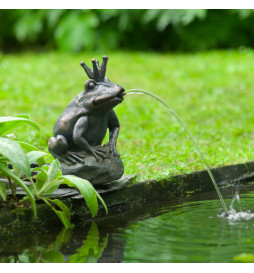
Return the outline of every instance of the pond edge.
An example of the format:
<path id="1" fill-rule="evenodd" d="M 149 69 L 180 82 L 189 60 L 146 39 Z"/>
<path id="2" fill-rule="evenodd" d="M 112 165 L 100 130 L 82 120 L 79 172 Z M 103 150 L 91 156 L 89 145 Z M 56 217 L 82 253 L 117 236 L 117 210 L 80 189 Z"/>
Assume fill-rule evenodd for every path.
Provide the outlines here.
<path id="1" fill-rule="evenodd" d="M 159 181 L 151 180 L 135 183 L 120 189 L 117 191 L 101 193 L 101 196 L 104 200 L 109 210 L 109 216 L 120 213 L 124 211 L 144 206 L 148 202 L 153 202 L 172 201 L 177 198 L 199 192 L 214 191 L 214 187 L 207 171 L 203 170 L 187 174 L 178 175 L 163 179 Z M 34 220 L 32 209 L 19 209 L 0 216 L 0 228 L 9 227 L 18 225 L 21 230 L 23 226 L 27 229 L 27 225 L 38 226 L 38 227 L 51 225 L 59 221 L 55 214 L 44 204 L 37 205 L 38 215 L 38 220 Z M 220 188 L 243 184 L 254 181 L 254 161 L 241 164 L 229 165 L 211 169 L 212 172 Z M 72 220 L 75 222 L 84 221 L 92 218 L 86 206 L 83 198 L 79 198 L 77 194 L 75 197 L 72 196 L 61 198 L 70 208 L 72 213 Z M 97 218 L 106 217 L 104 208 L 100 205 Z"/>

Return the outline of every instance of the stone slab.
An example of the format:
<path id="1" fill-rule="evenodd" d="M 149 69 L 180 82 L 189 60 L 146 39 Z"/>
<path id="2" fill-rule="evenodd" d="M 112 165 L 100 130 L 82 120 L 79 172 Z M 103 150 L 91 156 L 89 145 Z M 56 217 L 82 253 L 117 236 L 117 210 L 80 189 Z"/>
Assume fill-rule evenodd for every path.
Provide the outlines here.
<path id="1" fill-rule="evenodd" d="M 95 186 L 96 191 L 100 194 L 110 193 L 113 192 L 117 191 L 130 184 L 135 176 L 133 175 L 124 175 L 119 179 L 108 183 L 103 185 L 99 185 Z M 57 198 L 62 199 L 70 197 L 74 199 L 83 199 L 83 197 L 80 193 L 76 188 L 64 187 L 63 188 L 59 188 L 53 193 L 49 195 L 46 196 L 52 198 Z M 19 196 L 25 196 L 26 194 L 24 190 L 22 188 L 18 187 L 16 191 L 16 195 Z M 0 179 L 0 180 L 6 184 L 8 183 L 8 179 Z M 8 192 L 9 196 L 11 193 L 9 190 Z M 25 184 L 29 184 L 29 181 L 28 183 Z"/>

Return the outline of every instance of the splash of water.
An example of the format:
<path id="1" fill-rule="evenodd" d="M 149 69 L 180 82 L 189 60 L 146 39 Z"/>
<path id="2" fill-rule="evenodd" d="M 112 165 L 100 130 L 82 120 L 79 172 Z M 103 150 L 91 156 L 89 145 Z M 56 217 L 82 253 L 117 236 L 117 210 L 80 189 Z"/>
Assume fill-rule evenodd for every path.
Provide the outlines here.
<path id="1" fill-rule="evenodd" d="M 147 95 L 153 98 L 165 106 L 169 111 L 177 120 L 181 125 L 187 134 L 194 146 L 204 165 L 212 181 L 219 198 L 222 206 L 225 213 L 228 213 L 228 211 L 225 203 L 215 179 L 210 169 L 206 160 L 205 159 L 203 154 L 199 148 L 195 140 L 181 119 L 175 111 L 165 102 L 159 97 L 156 95 L 152 93 L 142 89 L 130 89 L 126 91 L 125 90 L 125 94 L 136 94 Z"/>
<path id="2" fill-rule="evenodd" d="M 249 210 L 245 211 L 241 211 L 237 212 L 235 209 L 231 208 L 226 212 L 228 213 L 222 212 L 223 213 L 219 214 L 219 218 L 225 218 L 229 220 L 230 221 L 237 221 L 246 220 L 250 220 L 254 218 L 254 213 Z"/>
<path id="3" fill-rule="evenodd" d="M 241 203 L 239 193 L 237 189 L 232 200 L 228 211 L 226 212 L 222 212 L 217 216 L 220 218 L 225 218 L 231 222 L 232 223 L 243 220 L 250 220 L 254 218 L 254 213 L 251 211 L 250 210 L 244 211 L 241 210 Z M 234 208 L 236 202 L 239 207 L 239 211 L 235 211 L 237 210 Z"/>
<path id="4" fill-rule="evenodd" d="M 237 201 L 238 204 L 241 205 L 240 198 L 238 191 L 239 190 L 236 190 L 235 195 L 232 200 L 230 205 L 230 209 L 233 209 L 234 203 Z"/>
<path id="5" fill-rule="evenodd" d="M 230 209 L 226 212 L 223 212 L 218 215 L 220 219 L 221 218 L 225 218 L 229 220 L 230 222 L 234 222 L 244 220 L 250 220 L 254 218 L 254 213 L 249 210 L 245 211 L 241 211 L 241 209 L 240 207 L 240 211 L 237 212 L 234 207 L 235 202 L 237 201 L 238 204 L 241 205 L 238 191 L 236 191 L 235 195 L 230 205 Z"/>

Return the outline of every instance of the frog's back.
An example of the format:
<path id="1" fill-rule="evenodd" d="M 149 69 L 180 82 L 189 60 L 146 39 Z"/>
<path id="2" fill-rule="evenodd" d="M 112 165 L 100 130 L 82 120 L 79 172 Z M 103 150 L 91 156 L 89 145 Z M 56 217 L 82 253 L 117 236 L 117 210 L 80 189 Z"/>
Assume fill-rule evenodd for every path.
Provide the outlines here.
<path id="1" fill-rule="evenodd" d="M 86 113 L 85 109 L 83 109 L 76 104 L 76 99 L 78 98 L 76 98 L 71 102 L 69 103 L 63 112 L 58 118 L 54 126 L 53 130 L 54 136 L 60 135 L 64 136 L 67 140 L 71 140 L 72 138 L 73 133 L 73 129 L 77 121 L 81 116 L 86 114 Z"/>

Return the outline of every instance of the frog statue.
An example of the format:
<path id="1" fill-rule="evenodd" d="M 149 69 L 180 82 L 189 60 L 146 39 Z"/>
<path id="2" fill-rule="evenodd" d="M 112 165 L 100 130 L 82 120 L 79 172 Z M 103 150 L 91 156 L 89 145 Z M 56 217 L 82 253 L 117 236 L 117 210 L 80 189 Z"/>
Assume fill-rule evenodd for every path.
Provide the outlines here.
<path id="1" fill-rule="evenodd" d="M 92 59 L 93 71 L 83 62 L 81 64 L 89 78 L 85 84 L 84 90 L 71 101 L 57 120 L 54 126 L 53 131 L 54 137 L 49 138 L 48 147 L 49 151 L 55 158 L 59 160 L 61 169 L 64 175 L 71 174 L 89 180 L 93 185 L 104 184 L 119 179 L 123 175 L 124 167 L 116 146 L 119 130 L 119 121 L 113 108 L 124 100 L 124 90 L 121 86 L 110 81 L 105 75 L 108 58 L 104 55 L 101 67 L 96 59 Z M 109 142 L 102 146 L 102 143 L 107 131 L 107 127 L 109 130 Z"/>

